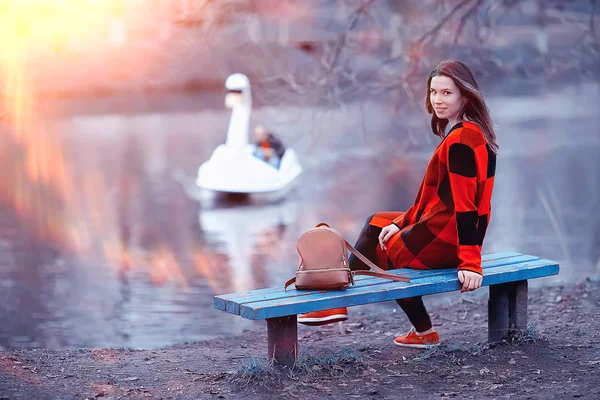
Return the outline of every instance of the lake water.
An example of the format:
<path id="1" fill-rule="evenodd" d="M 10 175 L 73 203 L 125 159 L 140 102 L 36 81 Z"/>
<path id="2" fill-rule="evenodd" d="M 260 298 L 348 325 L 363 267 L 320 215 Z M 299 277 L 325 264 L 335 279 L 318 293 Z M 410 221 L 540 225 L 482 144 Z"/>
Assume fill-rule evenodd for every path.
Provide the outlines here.
<path id="1" fill-rule="evenodd" d="M 239 332 L 262 324 L 213 310 L 213 295 L 280 284 L 293 275 L 297 263 L 296 238 L 319 221 L 327 221 L 354 241 L 367 216 L 378 210 L 405 210 L 412 202 L 437 139 L 428 132 L 428 115 L 402 116 L 381 104 L 352 105 L 334 110 L 290 107 L 263 107 L 254 111 L 253 118 L 274 129 L 299 155 L 304 171 L 294 190 L 279 198 L 210 198 L 193 186 L 197 168 L 224 139 L 229 116 L 218 95 L 178 98 L 178 104 L 195 104 L 190 107 L 158 107 L 160 111 L 115 113 L 116 106 L 102 111 L 46 119 L 45 126 L 29 138 L 2 131 L 3 143 L 0 147 L 3 188 L 0 206 L 0 347 L 119 347 L 152 348 Z M 595 105 L 600 93 L 598 86 L 566 88 L 540 97 L 494 97 L 489 99 L 501 145 L 493 203 L 493 215 L 483 252 L 515 250 L 561 261 L 560 276 L 536 280 L 534 284 L 577 280 L 600 274 L 600 218 L 595 209 L 600 193 L 600 118 Z"/>

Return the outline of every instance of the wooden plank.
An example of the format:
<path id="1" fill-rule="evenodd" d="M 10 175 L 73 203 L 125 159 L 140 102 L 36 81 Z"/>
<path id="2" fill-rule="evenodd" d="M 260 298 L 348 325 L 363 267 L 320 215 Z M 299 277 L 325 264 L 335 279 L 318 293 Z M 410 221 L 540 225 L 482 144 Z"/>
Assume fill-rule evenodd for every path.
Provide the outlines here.
<path id="1" fill-rule="evenodd" d="M 293 288 L 285 292 L 281 286 L 277 291 L 273 291 L 266 293 L 262 291 L 258 291 L 250 292 L 251 294 L 236 298 L 229 299 L 225 296 L 216 296 L 214 300 L 214 305 L 217 309 L 228 312 L 232 314 L 240 315 L 240 306 L 253 302 L 311 295 L 315 293 L 328 293 L 332 291 L 297 291 Z M 482 263 L 482 267 L 484 271 L 490 268 L 502 265 L 507 265 L 538 260 L 538 257 L 527 255 L 512 255 L 506 257 L 490 258 Z M 402 274 L 410 277 L 413 282 L 419 279 L 429 279 L 435 276 L 440 275 L 447 274 L 449 270 L 454 270 L 456 273 L 456 269 L 422 270 L 406 269 L 396 270 L 395 273 Z M 352 290 L 359 286 L 372 285 L 376 285 L 391 282 L 385 279 L 367 276 L 361 276 L 356 278 L 356 287 L 349 289 Z"/>
<path id="2" fill-rule="evenodd" d="M 459 290 L 460 286 L 455 269 L 450 269 L 446 275 L 438 275 L 430 279 L 423 279 L 411 284 L 390 281 L 381 285 L 373 286 L 356 287 L 348 290 L 324 293 L 316 293 L 306 296 L 250 303 L 242 305 L 240 309 L 240 316 L 249 319 L 264 319 L 278 316 L 298 314 L 318 310 L 359 305 L 396 299 Z M 554 275 L 558 273 L 559 267 L 556 262 L 549 260 L 539 260 L 522 264 L 496 267 L 486 270 L 483 280 L 483 286 Z"/>
<path id="3" fill-rule="evenodd" d="M 423 282 L 453 279 L 457 280 L 456 273 L 456 269 L 450 269 L 436 270 L 436 275 L 425 276 L 419 279 L 414 279 L 411 283 L 397 282 L 390 281 L 382 278 L 376 278 L 379 285 L 358 285 L 345 291 L 301 291 L 305 296 L 288 296 L 280 298 L 268 298 L 247 303 L 242 303 L 242 306 L 255 307 L 255 304 L 279 304 L 283 305 L 288 304 L 300 303 L 307 299 L 321 299 L 345 297 L 351 294 L 376 292 L 380 290 L 388 290 L 392 287 L 410 291 L 411 287 L 417 287 L 422 286 Z M 501 265 L 494 268 L 511 268 L 528 269 L 528 264 L 523 263 L 515 265 Z M 489 275 L 493 268 L 488 268 L 485 275 Z"/>
<path id="4" fill-rule="evenodd" d="M 275 292 L 264 295 L 259 294 L 244 297 L 236 300 L 237 303 L 242 304 L 256 301 L 260 301 L 281 298 L 286 298 L 292 296 L 300 296 L 309 295 L 317 291 L 306 291 L 308 290 L 296 291 L 295 289 L 284 292 L 282 287 L 278 292 Z M 450 270 L 457 270 L 453 268 L 448 269 L 426 270 L 407 269 L 393 270 L 392 273 L 408 276 L 411 280 L 416 280 L 424 278 L 429 278 L 441 274 L 445 274 Z M 521 256 L 491 261 L 483 263 L 482 267 L 484 271 L 492 267 L 515 264 L 539 260 L 539 257 L 524 255 Z M 359 276 L 356 280 L 356 286 L 363 286 L 380 284 L 390 282 L 388 280 L 371 276 Z M 318 291 L 324 293 L 331 291 Z"/>
<path id="5" fill-rule="evenodd" d="M 424 279 L 418 284 L 402 287 L 403 283 L 392 282 L 381 285 L 376 289 L 370 286 L 354 288 L 348 291 L 332 292 L 325 294 L 319 293 L 309 296 L 253 303 L 242 305 L 240 315 L 245 318 L 254 319 L 262 319 L 266 316 L 295 313 L 302 313 L 310 311 L 392 300 L 399 298 L 446 292 L 461 289 L 456 276 L 456 272 L 452 271 L 449 275 L 438 276 L 433 279 Z M 555 262 L 548 260 L 540 260 L 524 266 L 507 270 L 505 266 L 488 271 L 484 278 L 483 285 L 489 285 L 553 275 L 557 273 L 559 268 Z"/>
<path id="6" fill-rule="evenodd" d="M 241 306 L 253 302 L 305 296 L 311 295 L 317 293 L 328 293 L 332 291 L 297 291 L 294 289 L 284 292 L 282 287 L 277 292 L 261 295 L 246 296 L 235 300 L 230 300 L 223 302 L 220 309 L 239 316 Z M 392 271 L 394 273 L 403 274 L 411 277 L 412 283 L 420 279 L 430 279 L 435 276 L 445 274 L 449 271 L 456 271 L 456 269 L 425 270 L 420 270 L 408 269 Z M 501 265 L 508 265 L 537 260 L 540 258 L 527 255 L 520 255 L 521 256 L 483 262 L 483 270 Z M 370 285 L 377 285 L 391 282 L 389 280 L 373 277 L 359 277 L 367 279 L 357 279 L 357 283 L 356 287 Z M 217 303 L 216 297 L 214 302 Z"/>
<path id="7" fill-rule="evenodd" d="M 214 301 L 214 307 L 219 310 L 226 311 L 233 314 L 239 314 L 239 305 L 254 301 L 265 300 L 271 298 L 280 298 L 292 296 L 301 296 L 314 293 L 314 291 L 296 291 L 293 287 L 285 292 L 282 286 L 244 292 L 215 296 Z M 507 253 L 497 253 L 487 256 L 482 264 L 482 269 L 498 265 L 498 263 L 506 264 L 539 259 L 538 257 L 506 252 Z M 425 270 L 403 269 L 401 273 L 407 275 L 413 279 L 423 276 L 432 276 L 444 270 Z M 357 284 L 370 281 L 377 278 L 366 276 L 360 276 L 355 279 Z"/>
<path id="8" fill-rule="evenodd" d="M 226 311 L 226 302 L 229 300 L 235 300 L 249 296 L 255 296 L 283 292 L 283 288 L 280 284 L 279 286 L 261 289 L 251 290 L 226 294 L 215 296 L 215 300 L 214 307 L 219 310 Z M 522 253 L 512 252 L 500 252 L 496 253 L 486 254 L 482 255 L 483 268 L 485 268 L 486 263 L 502 259 L 522 256 Z M 364 276 L 360 276 L 356 278 L 357 282 L 368 279 L 372 279 L 372 277 Z M 288 289 L 287 292 L 291 292 L 296 289 Z M 418 270 L 407 270 L 406 271 L 420 271 Z M 535 258 L 539 260 L 539 257 Z M 304 294 L 307 291 L 303 291 Z"/>
<path id="9" fill-rule="evenodd" d="M 388 299 L 361 299 L 360 303 L 356 303 L 352 298 L 366 294 L 375 296 L 381 293 L 392 290 L 396 292 L 390 299 L 426 294 L 430 294 L 452 290 L 458 290 L 460 286 L 457 280 L 455 270 L 450 270 L 446 276 L 438 276 L 433 279 L 424 279 L 409 286 L 403 283 L 388 282 L 376 288 L 370 287 L 359 287 L 344 291 L 324 293 L 315 293 L 310 296 L 299 298 L 292 298 L 252 303 L 242 306 L 251 309 L 258 309 L 269 306 L 280 306 L 312 303 L 316 301 L 324 302 L 329 306 L 317 308 L 323 309 L 340 306 L 362 304 L 379 301 L 384 301 Z M 546 276 L 557 273 L 559 267 L 553 262 L 545 259 L 523 266 L 507 270 L 507 266 L 486 271 L 483 285 L 501 283 L 513 280 L 519 280 L 521 275 L 527 278 Z M 455 285 L 451 287 L 441 287 L 437 290 L 434 286 L 442 283 Z M 534 270 L 548 266 L 556 267 L 541 272 Z M 429 288 L 426 292 L 422 291 L 424 286 Z"/>

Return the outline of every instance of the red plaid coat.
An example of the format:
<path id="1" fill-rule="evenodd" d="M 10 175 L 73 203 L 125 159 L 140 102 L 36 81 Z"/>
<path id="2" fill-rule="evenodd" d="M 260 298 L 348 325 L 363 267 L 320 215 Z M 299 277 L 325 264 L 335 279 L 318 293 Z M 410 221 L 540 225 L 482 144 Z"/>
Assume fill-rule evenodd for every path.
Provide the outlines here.
<path id="1" fill-rule="evenodd" d="M 396 268 L 430 269 L 456 267 L 460 270 L 468 270 L 481 274 L 481 248 L 490 218 L 492 193 L 496 164 L 496 155 L 491 150 L 478 126 L 471 122 L 463 122 L 454 126 L 437 148 L 430 160 L 415 202 L 406 212 L 378 212 L 368 221 L 372 225 L 382 228 L 392 223 L 396 224 L 401 230 L 388 241 L 385 255 L 378 245 L 377 252 L 378 264 L 386 266 L 388 262 L 383 262 L 386 255 Z"/>

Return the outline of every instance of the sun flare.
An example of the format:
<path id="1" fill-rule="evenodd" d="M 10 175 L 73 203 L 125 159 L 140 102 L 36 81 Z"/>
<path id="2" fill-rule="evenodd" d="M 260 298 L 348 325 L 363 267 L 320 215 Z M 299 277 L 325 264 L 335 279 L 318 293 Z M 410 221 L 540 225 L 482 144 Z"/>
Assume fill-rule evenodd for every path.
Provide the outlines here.
<path id="1" fill-rule="evenodd" d="M 82 0 L 0 0 L 0 39 L 4 56 L 16 56 L 28 51 L 41 49 L 48 46 L 58 47 L 70 40 L 80 41 L 93 39 L 112 18 L 118 18 L 120 11 L 119 3 L 112 0 L 94 0 L 90 1 Z"/>
<path id="2" fill-rule="evenodd" d="M 49 65 L 45 60 L 59 60 L 63 69 L 71 68 L 71 58 L 99 54 L 107 65 L 112 63 L 111 53 L 102 52 L 112 40 L 122 40 L 123 26 L 136 21 L 126 21 L 123 8 L 125 1 L 116 0 L 0 0 L 0 118 L 2 139 L 0 146 L 0 205 L 6 205 L 13 210 L 20 223 L 35 240 L 60 248 L 63 254 L 73 254 L 86 260 L 84 264 L 96 266 L 101 261 L 122 272 L 132 268 L 144 268 L 152 282 L 159 284 L 171 281 L 188 286 L 181 259 L 165 238 L 149 249 L 122 239 L 120 234 L 119 199 L 109 195 L 112 187 L 111 180 L 104 171 L 91 170 L 82 175 L 72 168 L 69 155 L 65 153 L 57 122 L 47 116 L 52 113 L 52 102 L 46 98 L 42 107 L 39 72 L 47 70 Z M 193 270 L 204 275 L 213 286 L 228 284 L 217 280 L 210 268 L 211 258 L 201 249 L 194 247 L 190 249 Z M 130 55 L 128 70 L 140 70 L 139 65 L 152 65 L 152 56 L 123 49 L 119 50 Z M 140 7 L 136 17 L 148 25 L 152 22 L 143 11 L 153 12 L 144 1 L 129 0 L 128 6 Z M 95 79 L 94 73 L 88 73 L 82 85 L 86 85 Z M 123 66 L 127 61 L 117 54 L 115 65 Z"/>

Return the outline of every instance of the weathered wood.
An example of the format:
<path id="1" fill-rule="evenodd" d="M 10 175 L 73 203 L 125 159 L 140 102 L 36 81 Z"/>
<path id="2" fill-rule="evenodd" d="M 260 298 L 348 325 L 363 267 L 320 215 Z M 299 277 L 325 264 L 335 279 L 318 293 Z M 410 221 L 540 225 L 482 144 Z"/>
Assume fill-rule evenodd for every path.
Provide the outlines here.
<path id="1" fill-rule="evenodd" d="M 284 291 L 283 285 L 274 287 L 233 293 L 215 296 L 214 301 L 214 308 L 234 314 L 239 314 L 239 305 L 245 303 L 262 300 L 274 299 L 280 297 L 284 297 L 305 295 L 312 292 L 300 291 L 296 292 L 294 288 Z M 501 265 L 506 265 L 529 261 L 539 260 L 539 257 L 523 255 L 513 252 L 503 252 L 484 255 L 482 256 L 482 268 L 484 269 Z M 417 279 L 424 276 L 431 276 L 441 270 L 414 270 L 404 269 L 401 274 L 409 276 L 412 279 Z M 375 278 L 368 276 L 359 276 L 355 278 L 356 284 L 366 284 Z"/>
<path id="2" fill-rule="evenodd" d="M 510 284 L 498 284 L 489 286 L 488 315 L 488 342 L 496 342 L 502 340 L 508 335 L 509 327 L 509 298 Z"/>
<path id="3" fill-rule="evenodd" d="M 261 290 L 253 291 L 242 296 L 235 297 L 234 294 L 216 296 L 214 302 L 216 308 L 240 316 L 245 305 L 251 307 L 261 302 L 274 301 L 278 300 L 295 302 L 300 301 L 305 297 L 309 298 L 317 294 L 322 294 L 329 295 L 333 293 L 341 294 L 346 293 L 343 291 L 298 291 L 294 289 L 283 291 L 283 287 L 273 288 L 268 292 Z M 453 276 L 456 282 L 456 269 L 449 269 L 425 270 L 418 270 L 404 269 L 400 271 L 391 271 L 409 276 L 412 279 L 410 285 L 400 281 L 395 287 L 410 287 L 417 284 L 423 280 L 437 279 L 434 277 L 443 277 L 443 280 L 447 280 L 449 276 Z M 482 266 L 485 275 L 489 275 L 491 269 L 501 266 L 514 266 L 522 269 L 522 264 L 541 260 L 537 257 L 526 255 L 518 255 L 485 261 Z M 398 283 L 389 280 L 373 277 L 359 276 L 356 280 L 356 286 L 349 289 L 346 292 L 355 292 L 357 288 L 371 286 L 375 292 L 376 287 L 383 285 L 386 290 Z M 286 314 L 272 315 L 265 316 L 267 318 L 282 315 L 286 315 L 297 314 L 302 312 L 292 311 Z M 410 293 L 406 292 L 406 297 L 410 297 Z"/>
<path id="4" fill-rule="evenodd" d="M 276 364 L 288 366 L 292 366 L 296 361 L 298 352 L 297 329 L 297 315 L 285 316 L 267 319 L 268 349 L 268 359 L 273 360 Z"/>
<path id="5" fill-rule="evenodd" d="M 528 282 L 525 280 L 519 281 L 510 284 L 510 289 L 508 293 L 509 307 L 509 335 L 513 335 L 526 329 L 527 325 L 528 294 Z"/>
<path id="6" fill-rule="evenodd" d="M 416 279 L 408 283 L 391 281 L 379 278 L 380 282 L 376 285 L 363 286 L 359 285 L 343 291 L 337 291 L 319 292 L 311 291 L 301 296 L 290 296 L 273 300 L 258 301 L 240 304 L 240 315 L 245 318 L 257 320 L 278 317 L 276 316 L 299 314 L 312 311 L 351 306 L 393 300 L 402 298 L 454 291 L 460 289 L 456 269 L 447 269 L 444 274 Z M 554 261 L 546 260 L 540 260 L 519 264 L 485 269 L 482 285 L 494 285 L 508 282 L 525 280 L 558 274 L 559 266 Z"/>

